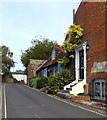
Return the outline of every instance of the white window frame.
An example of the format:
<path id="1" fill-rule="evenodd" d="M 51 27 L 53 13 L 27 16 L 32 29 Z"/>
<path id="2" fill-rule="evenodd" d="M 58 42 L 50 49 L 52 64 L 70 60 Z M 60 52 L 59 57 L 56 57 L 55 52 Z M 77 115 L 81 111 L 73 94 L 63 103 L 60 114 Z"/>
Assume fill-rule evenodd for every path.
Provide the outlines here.
<path id="1" fill-rule="evenodd" d="M 80 80 L 82 79 L 79 79 L 79 51 L 83 50 L 84 52 L 84 77 L 83 81 L 84 79 L 86 83 L 86 42 L 83 43 L 79 45 L 75 48 L 75 68 L 76 80 L 78 82 Z"/>
<path id="2" fill-rule="evenodd" d="M 105 100 L 106 97 L 104 97 L 106 96 L 102 97 L 102 83 L 104 83 L 104 91 L 103 91 L 105 95 L 106 90 L 105 92 L 106 88 L 105 87 L 105 80 L 99 79 L 95 80 L 94 81 L 94 99 Z M 95 95 L 95 84 L 99 82 L 100 84 L 100 92 L 99 90 L 100 94 L 100 97 L 96 96 Z"/>
<path id="3" fill-rule="evenodd" d="M 45 68 L 44 71 L 44 75 L 43 76 L 47 77 L 48 68 Z"/>
<path id="4" fill-rule="evenodd" d="M 52 54 L 52 60 L 54 60 L 56 56 L 56 52 L 54 48 L 53 47 Z"/>

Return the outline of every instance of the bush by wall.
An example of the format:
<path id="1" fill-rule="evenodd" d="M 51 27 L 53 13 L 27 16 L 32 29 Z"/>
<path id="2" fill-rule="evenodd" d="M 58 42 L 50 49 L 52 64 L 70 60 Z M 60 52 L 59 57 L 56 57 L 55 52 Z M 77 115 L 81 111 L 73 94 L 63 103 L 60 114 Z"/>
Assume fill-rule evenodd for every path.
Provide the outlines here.
<path id="1" fill-rule="evenodd" d="M 38 81 L 42 78 L 35 76 L 31 78 L 30 81 L 30 86 L 32 87 L 36 87 L 37 85 L 37 81 Z"/>
<path id="2" fill-rule="evenodd" d="M 37 88 L 38 89 L 45 87 L 46 87 L 46 85 L 48 82 L 48 78 L 46 77 L 42 77 L 34 76 L 36 77 L 32 77 L 30 80 L 30 86 L 33 87 Z"/>
<path id="3" fill-rule="evenodd" d="M 46 87 L 46 86 L 48 82 L 48 78 L 46 77 L 41 77 L 37 82 L 37 83 L 36 87 L 39 89 L 45 87 Z"/>
<path id="4" fill-rule="evenodd" d="M 74 81 L 74 79 L 73 75 L 69 74 L 71 73 L 66 69 L 63 69 L 61 72 L 56 74 L 56 76 L 53 76 L 48 78 L 49 80 L 47 86 L 47 92 L 50 94 L 55 94 L 61 90 L 63 89 L 63 87 L 73 81 Z"/>

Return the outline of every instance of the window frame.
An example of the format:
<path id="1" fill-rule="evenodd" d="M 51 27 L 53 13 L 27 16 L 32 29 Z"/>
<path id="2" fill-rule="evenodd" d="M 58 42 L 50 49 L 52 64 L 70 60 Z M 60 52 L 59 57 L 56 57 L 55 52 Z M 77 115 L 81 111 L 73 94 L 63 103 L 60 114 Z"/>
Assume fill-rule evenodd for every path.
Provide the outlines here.
<path id="1" fill-rule="evenodd" d="M 55 60 L 56 56 L 56 51 L 54 47 L 52 50 L 52 60 Z"/>
<path id="2" fill-rule="evenodd" d="M 94 79 L 94 99 L 105 100 L 106 98 L 106 84 L 105 80 L 99 79 L 95 80 Z M 96 87 L 96 83 L 99 83 L 99 88 Z M 99 92 L 99 96 L 97 95 L 95 95 L 97 93 Z M 96 89 L 100 90 L 96 92 Z M 103 85 L 103 86 L 102 87 L 102 85 Z M 103 90 L 104 90 L 104 91 L 103 92 Z M 103 95 L 104 95 L 104 96 L 103 97 Z"/>

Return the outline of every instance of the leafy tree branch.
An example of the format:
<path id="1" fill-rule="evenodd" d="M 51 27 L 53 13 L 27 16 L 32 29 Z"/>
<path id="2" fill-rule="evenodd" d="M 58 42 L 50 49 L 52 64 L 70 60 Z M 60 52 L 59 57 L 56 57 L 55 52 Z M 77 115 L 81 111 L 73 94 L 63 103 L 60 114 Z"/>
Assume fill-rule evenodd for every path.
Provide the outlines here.
<path id="1" fill-rule="evenodd" d="M 79 41 L 83 34 L 83 29 L 79 26 L 81 25 L 77 25 L 73 24 L 75 25 L 71 25 L 66 35 L 68 38 L 67 40 L 62 43 L 64 44 L 60 46 L 62 47 L 64 54 L 65 52 L 65 56 L 60 60 L 59 61 L 59 62 L 63 68 L 66 68 L 67 64 L 69 63 L 71 58 L 74 58 L 74 49 L 77 45 L 78 46 Z"/>

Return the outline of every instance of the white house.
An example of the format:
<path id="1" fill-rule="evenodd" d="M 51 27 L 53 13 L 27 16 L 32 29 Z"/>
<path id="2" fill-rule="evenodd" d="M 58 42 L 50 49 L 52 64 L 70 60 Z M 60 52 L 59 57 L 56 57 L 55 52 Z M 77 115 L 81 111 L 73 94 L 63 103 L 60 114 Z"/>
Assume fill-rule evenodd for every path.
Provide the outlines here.
<path id="1" fill-rule="evenodd" d="M 17 72 L 12 72 L 12 76 L 18 80 L 19 81 L 24 80 L 25 84 L 27 83 L 27 75 L 25 75 L 25 73 L 23 71 L 19 70 L 15 71 Z"/>

